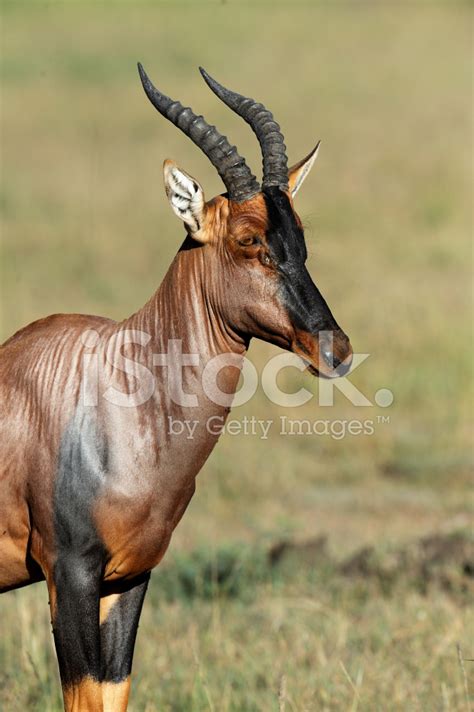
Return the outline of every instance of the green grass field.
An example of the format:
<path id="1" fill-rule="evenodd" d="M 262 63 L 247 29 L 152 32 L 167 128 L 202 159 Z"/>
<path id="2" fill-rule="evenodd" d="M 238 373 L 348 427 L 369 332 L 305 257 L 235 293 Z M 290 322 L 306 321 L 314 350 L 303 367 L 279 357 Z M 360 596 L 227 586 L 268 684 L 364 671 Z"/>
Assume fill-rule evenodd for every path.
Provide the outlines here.
<path id="1" fill-rule="evenodd" d="M 139 630 L 130 709 L 136 712 L 372 711 L 468 712 L 474 659 L 472 600 L 472 446 L 470 204 L 472 185 L 471 4 L 440 2 L 246 4 L 229 1 L 221 3 L 3 3 L 1 106 L 2 134 L 2 340 L 31 320 L 58 311 L 96 313 L 122 319 L 143 304 L 159 284 L 184 235 L 165 200 L 160 164 L 168 156 L 201 181 L 209 197 L 223 190 L 217 175 L 194 144 L 150 109 L 137 77 L 136 61 L 140 59 L 156 84 L 219 125 L 258 171 L 261 160 L 251 131 L 207 90 L 196 69 L 201 64 L 227 85 L 266 102 L 282 125 L 291 162 L 296 162 L 321 138 L 321 156 L 296 201 L 306 229 L 312 275 L 357 351 L 371 355 L 350 379 L 373 402 L 377 389 L 391 388 L 395 400 L 390 408 L 352 406 L 340 393 L 333 408 L 318 407 L 317 398 L 293 412 L 271 404 L 261 392 L 231 416 L 276 419 L 268 440 L 226 434 L 199 476 L 197 491 L 152 582 Z M 0 650 L 0 710 L 54 712 L 62 708 L 44 584 L 2 596 Z M 279 416 L 313 419 L 370 419 L 375 424 L 372 436 L 280 436 Z M 302 543 L 326 536 L 326 546 L 296 546 L 276 564 L 268 553 L 282 540 Z M 254 342 L 249 355 L 260 368 L 278 349 Z M 284 374 L 284 385 L 319 390 L 310 375 Z M 426 536 L 438 541 L 434 555 Z"/>

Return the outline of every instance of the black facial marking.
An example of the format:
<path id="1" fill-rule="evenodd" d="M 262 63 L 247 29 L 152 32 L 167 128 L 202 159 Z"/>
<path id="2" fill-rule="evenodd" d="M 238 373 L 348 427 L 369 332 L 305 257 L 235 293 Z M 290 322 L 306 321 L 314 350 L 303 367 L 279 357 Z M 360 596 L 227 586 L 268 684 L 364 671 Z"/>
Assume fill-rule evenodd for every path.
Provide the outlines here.
<path id="1" fill-rule="evenodd" d="M 107 444 L 96 423 L 95 412 L 78 409 L 65 431 L 60 445 L 57 477 L 54 494 L 54 522 L 57 550 L 57 558 L 53 573 L 56 590 L 56 612 L 53 623 L 53 630 L 62 680 L 65 685 L 76 683 L 87 675 L 100 680 L 99 594 L 101 579 L 107 556 L 107 552 L 99 537 L 92 516 L 93 504 L 104 481 L 108 465 Z"/>
<path id="2" fill-rule="evenodd" d="M 122 590 L 119 598 L 110 610 L 106 619 L 100 627 L 101 655 L 101 681 L 118 683 L 124 680 L 130 675 L 138 624 L 150 574 L 146 573 L 128 583 L 127 590 Z"/>
<path id="3" fill-rule="evenodd" d="M 270 253 L 280 275 L 280 297 L 288 311 L 292 322 L 295 327 L 314 334 L 322 330 L 335 330 L 339 328 L 326 302 L 313 282 L 305 265 L 307 254 L 303 231 L 297 221 L 288 196 L 277 187 L 269 187 L 263 193 L 268 213 L 269 225 L 266 235 Z"/>
<path id="4" fill-rule="evenodd" d="M 294 269 L 305 262 L 307 254 L 303 231 L 298 224 L 287 195 L 277 187 L 266 188 L 263 194 L 267 209 L 269 221 L 269 228 L 267 232 L 267 239 L 272 257 L 279 266 L 288 270 Z"/>

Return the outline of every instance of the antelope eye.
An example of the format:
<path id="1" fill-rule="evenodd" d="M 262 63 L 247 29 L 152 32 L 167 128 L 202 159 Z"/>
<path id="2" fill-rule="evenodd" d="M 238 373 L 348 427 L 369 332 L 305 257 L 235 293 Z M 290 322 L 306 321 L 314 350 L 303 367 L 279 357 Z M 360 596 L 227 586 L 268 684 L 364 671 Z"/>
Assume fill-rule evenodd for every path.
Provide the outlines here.
<path id="1" fill-rule="evenodd" d="M 238 241 L 239 246 L 247 247 L 258 244 L 260 244 L 260 238 L 257 236 L 248 236 Z"/>

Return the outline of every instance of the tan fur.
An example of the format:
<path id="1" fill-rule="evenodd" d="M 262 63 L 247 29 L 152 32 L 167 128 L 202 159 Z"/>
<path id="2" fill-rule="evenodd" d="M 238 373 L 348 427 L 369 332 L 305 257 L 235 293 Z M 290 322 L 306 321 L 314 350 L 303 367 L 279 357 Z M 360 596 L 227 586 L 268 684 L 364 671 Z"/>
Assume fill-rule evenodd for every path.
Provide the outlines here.
<path id="1" fill-rule="evenodd" d="M 103 703 L 103 712 L 126 712 L 130 689 L 130 676 L 120 683 L 113 683 L 109 682 L 101 684 Z"/>
<path id="2" fill-rule="evenodd" d="M 65 708 L 66 712 L 105 712 L 102 693 L 103 685 L 99 682 L 90 678 L 85 678 L 79 683 L 63 689 Z"/>

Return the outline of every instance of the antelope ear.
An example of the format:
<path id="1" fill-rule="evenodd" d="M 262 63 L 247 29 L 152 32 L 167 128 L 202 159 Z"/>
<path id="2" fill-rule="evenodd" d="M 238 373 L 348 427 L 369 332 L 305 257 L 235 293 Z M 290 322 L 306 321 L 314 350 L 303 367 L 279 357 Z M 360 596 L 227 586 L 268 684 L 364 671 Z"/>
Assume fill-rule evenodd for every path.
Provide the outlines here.
<path id="1" fill-rule="evenodd" d="M 198 241 L 203 243 L 208 241 L 204 228 L 206 212 L 206 207 L 203 189 L 198 181 L 182 170 L 171 160 L 165 160 L 163 168 L 165 189 L 170 205 L 175 213 L 186 225 L 191 236 Z"/>
<path id="2" fill-rule="evenodd" d="M 294 197 L 305 179 L 309 173 L 314 163 L 318 153 L 320 145 L 320 141 L 319 140 L 314 149 L 304 158 L 289 169 L 289 187 L 292 198 Z"/>

